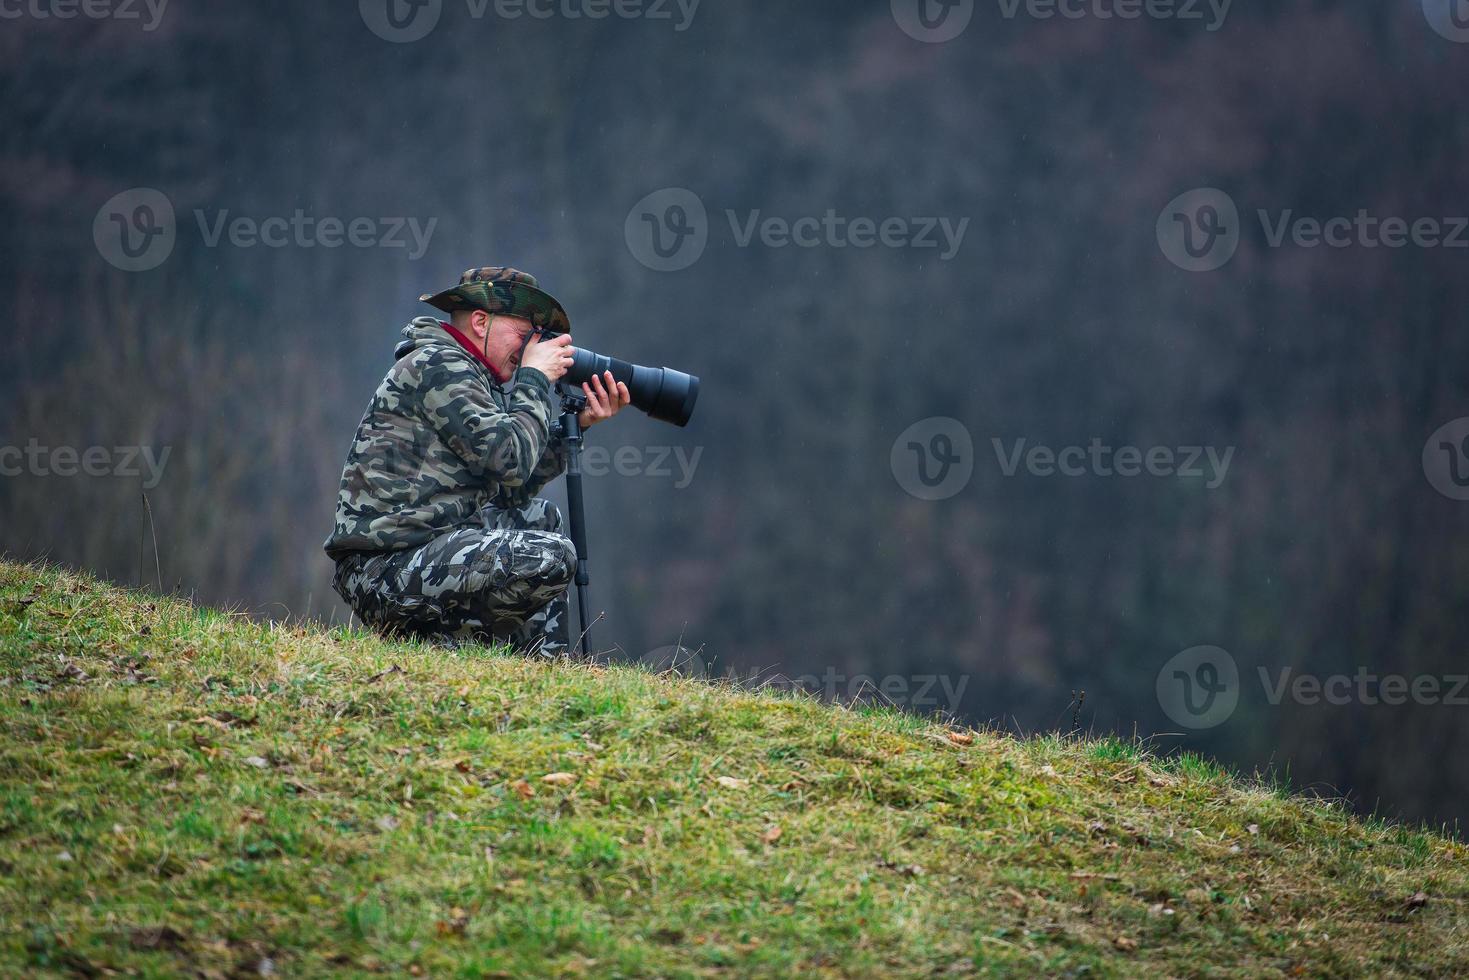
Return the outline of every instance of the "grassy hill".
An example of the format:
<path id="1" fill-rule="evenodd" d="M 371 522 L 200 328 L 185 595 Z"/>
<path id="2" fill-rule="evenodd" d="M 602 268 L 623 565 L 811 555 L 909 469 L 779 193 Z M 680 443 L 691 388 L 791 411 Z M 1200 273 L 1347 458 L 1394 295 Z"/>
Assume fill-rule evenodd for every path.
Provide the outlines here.
<path id="1" fill-rule="evenodd" d="M 120 590 L 58 570 L 0 563 L 0 975 L 315 975 L 328 973 L 442 976 L 964 975 L 1224 976 L 1389 974 L 1441 977 L 1469 972 L 1466 846 L 1416 830 L 1356 820 L 1337 807 L 1243 782 L 1194 757 L 1153 758 L 1131 743 L 955 732 L 898 712 L 831 708 L 784 692 L 753 693 L 621 667 L 551 666 L 483 650 L 386 643 L 360 632 L 270 627 L 184 603 Z"/>

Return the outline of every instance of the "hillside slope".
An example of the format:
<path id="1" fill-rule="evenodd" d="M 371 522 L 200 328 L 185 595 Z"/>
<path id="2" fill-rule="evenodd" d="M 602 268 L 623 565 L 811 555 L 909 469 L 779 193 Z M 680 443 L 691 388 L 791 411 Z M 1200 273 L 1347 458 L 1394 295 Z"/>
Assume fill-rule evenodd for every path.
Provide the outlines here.
<path id="1" fill-rule="evenodd" d="M 780 692 L 752 693 L 620 667 L 552 666 L 476 649 L 451 652 L 349 632 L 270 627 L 176 601 L 137 595 L 54 569 L 0 564 L 0 975 L 198 974 L 697 975 L 1449 975 L 1469 973 L 1466 847 L 1431 834 L 1354 820 L 1338 808 L 1245 784 L 1194 758 L 1154 759 L 1129 743 L 955 733 L 898 712 L 835 709 Z"/>

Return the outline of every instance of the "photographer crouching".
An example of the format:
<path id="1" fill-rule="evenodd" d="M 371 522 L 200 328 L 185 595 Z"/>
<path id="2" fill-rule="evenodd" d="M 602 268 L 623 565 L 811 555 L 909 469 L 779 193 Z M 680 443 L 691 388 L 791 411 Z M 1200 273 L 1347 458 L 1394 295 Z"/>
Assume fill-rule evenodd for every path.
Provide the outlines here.
<path id="1" fill-rule="evenodd" d="M 572 349 L 567 313 L 529 274 L 505 266 L 468 270 L 454 288 L 420 298 L 450 316 L 448 323 L 431 317 L 415 318 L 404 330 L 394 364 L 380 384 L 362 420 L 344 466 L 333 531 L 324 548 L 336 564 L 335 589 L 366 624 L 383 633 L 449 642 L 507 642 L 522 652 L 565 657 L 570 647 L 566 591 L 577 569 L 577 555 L 556 506 L 535 494 L 567 468 L 567 437 L 555 420 L 552 390 L 579 359 L 604 370 L 580 372 L 585 407 L 575 417 L 583 429 L 611 418 L 632 401 L 627 383 L 614 379 L 614 369 L 625 365 Z"/>

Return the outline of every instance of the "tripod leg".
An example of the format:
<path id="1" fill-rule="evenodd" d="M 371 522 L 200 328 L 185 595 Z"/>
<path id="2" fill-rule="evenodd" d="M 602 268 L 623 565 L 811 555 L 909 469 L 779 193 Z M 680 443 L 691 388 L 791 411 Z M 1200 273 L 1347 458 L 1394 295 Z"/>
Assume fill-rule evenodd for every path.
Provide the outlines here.
<path id="1" fill-rule="evenodd" d="M 579 620 L 582 632 L 580 642 L 581 656 L 586 659 L 590 645 L 590 632 L 591 622 L 588 615 L 589 569 L 585 537 L 584 510 L 581 478 L 579 445 L 571 454 L 568 467 L 567 482 L 570 534 L 577 556 L 577 567 L 574 579 L 577 589 Z"/>
<path id="2" fill-rule="evenodd" d="M 581 628 L 580 648 L 581 656 L 586 659 L 592 646 L 590 636 L 591 622 L 588 615 L 589 572 L 586 542 L 581 457 L 583 437 L 578 415 L 578 410 L 586 404 L 584 398 L 563 393 L 561 425 L 568 447 L 567 487 L 569 532 L 578 560 L 574 581 L 577 587 L 579 619 Z"/>

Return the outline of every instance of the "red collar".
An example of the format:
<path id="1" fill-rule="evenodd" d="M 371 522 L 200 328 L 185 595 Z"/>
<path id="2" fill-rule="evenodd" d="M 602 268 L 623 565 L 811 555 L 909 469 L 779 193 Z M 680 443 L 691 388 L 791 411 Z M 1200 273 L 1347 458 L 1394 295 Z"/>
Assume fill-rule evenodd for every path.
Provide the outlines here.
<path id="1" fill-rule="evenodd" d="M 481 348 L 476 346 L 466 335 L 447 322 L 439 321 L 441 326 L 452 336 L 457 340 L 460 345 L 489 370 L 496 380 L 503 384 L 509 381 L 509 377 L 501 375 L 500 370 L 485 357 Z"/>

